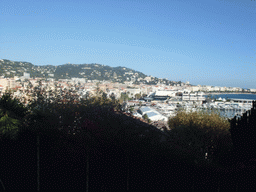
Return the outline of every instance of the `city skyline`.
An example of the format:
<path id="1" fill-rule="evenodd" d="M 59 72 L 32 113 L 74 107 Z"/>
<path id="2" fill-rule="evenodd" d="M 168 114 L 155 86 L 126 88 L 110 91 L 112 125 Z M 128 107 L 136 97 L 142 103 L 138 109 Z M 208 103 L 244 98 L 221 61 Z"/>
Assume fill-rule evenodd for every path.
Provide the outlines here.
<path id="1" fill-rule="evenodd" d="M 150 75 L 160 78 L 166 78 L 172 81 L 188 81 L 194 85 L 205 85 L 250 88 L 256 88 L 256 60 L 255 36 L 256 26 L 255 19 L 256 2 L 248 0 L 217 0 L 205 1 L 199 0 L 191 2 L 187 0 L 175 1 L 121 1 L 114 0 L 100 1 L 83 1 L 77 0 L 72 2 L 66 1 L 48 1 L 40 2 L 28 0 L 24 1 L 9 1 L 3 0 L 0 20 L 1 24 L 0 58 L 16 61 L 25 61 L 37 65 L 59 65 L 67 63 L 77 64 L 90 63 L 96 63 L 113 67 L 122 66 Z"/>

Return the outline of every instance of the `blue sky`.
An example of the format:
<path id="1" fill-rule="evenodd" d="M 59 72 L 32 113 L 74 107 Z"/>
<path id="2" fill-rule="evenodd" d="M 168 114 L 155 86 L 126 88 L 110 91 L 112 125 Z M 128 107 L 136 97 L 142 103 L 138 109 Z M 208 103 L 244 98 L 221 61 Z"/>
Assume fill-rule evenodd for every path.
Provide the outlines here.
<path id="1" fill-rule="evenodd" d="M 188 81 L 194 85 L 226 86 L 248 88 L 256 88 L 256 1 L 252 0 L 145 0 L 48 0 L 41 1 L 37 0 L 1 0 L 0 17 L 0 58 L 18 61 L 26 61 L 38 65 L 61 65 L 69 62 L 74 64 L 97 63 L 114 67 L 123 66 L 137 70 L 149 75 L 176 81 Z"/>

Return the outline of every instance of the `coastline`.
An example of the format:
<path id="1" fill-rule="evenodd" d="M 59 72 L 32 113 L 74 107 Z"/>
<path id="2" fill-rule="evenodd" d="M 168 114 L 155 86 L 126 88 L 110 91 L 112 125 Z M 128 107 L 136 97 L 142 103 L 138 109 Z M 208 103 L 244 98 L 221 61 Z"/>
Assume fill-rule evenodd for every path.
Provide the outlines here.
<path id="1" fill-rule="evenodd" d="M 236 92 L 231 93 L 229 92 L 221 92 L 217 93 L 205 93 L 205 95 L 215 95 L 228 94 L 245 94 L 256 95 L 256 93 L 250 93 Z"/>

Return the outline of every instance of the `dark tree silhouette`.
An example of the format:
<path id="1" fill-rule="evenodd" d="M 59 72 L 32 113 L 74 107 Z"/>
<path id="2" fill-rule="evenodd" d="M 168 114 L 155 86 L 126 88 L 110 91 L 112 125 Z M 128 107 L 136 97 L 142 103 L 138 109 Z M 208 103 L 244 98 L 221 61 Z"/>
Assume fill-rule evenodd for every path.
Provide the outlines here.
<path id="1" fill-rule="evenodd" d="M 7 93 L 3 95 L 0 100 L 0 133 L 1 135 L 9 137 L 14 138 L 16 137 L 21 124 L 22 122 L 23 124 L 23 118 L 25 117 L 27 110 L 28 109 L 16 99 L 12 97 L 10 93 Z"/>

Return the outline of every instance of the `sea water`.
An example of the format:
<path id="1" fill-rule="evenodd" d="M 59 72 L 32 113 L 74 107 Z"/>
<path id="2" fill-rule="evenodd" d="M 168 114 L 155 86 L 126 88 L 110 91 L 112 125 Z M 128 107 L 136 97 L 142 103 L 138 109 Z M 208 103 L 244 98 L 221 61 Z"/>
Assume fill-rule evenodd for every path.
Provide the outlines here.
<path id="1" fill-rule="evenodd" d="M 211 95 L 212 97 L 218 99 L 218 98 L 222 98 L 223 100 L 223 98 L 228 99 L 243 99 L 256 100 L 256 94 L 220 94 L 216 95 Z"/>

